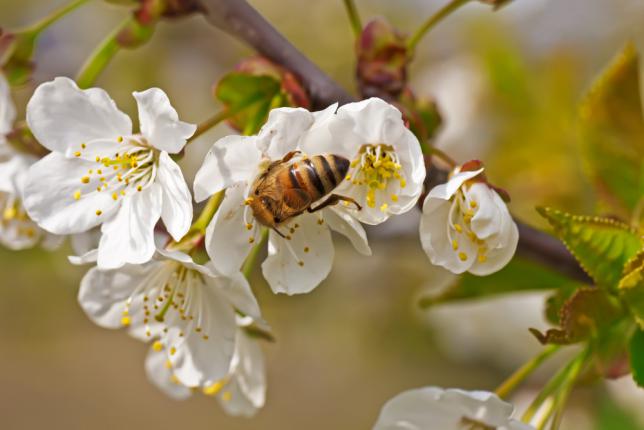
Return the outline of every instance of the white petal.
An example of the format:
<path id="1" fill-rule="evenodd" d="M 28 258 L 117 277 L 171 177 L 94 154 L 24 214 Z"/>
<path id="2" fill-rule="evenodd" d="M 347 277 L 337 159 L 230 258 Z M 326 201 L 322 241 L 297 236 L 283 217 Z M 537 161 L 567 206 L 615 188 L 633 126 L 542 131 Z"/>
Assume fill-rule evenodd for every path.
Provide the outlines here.
<path id="1" fill-rule="evenodd" d="M 174 380 L 173 375 L 172 368 L 167 365 L 168 361 L 165 353 L 161 351 L 156 351 L 150 347 L 145 360 L 145 369 L 148 379 L 160 390 L 170 397 L 176 400 L 183 400 L 189 398 L 192 393 L 191 389 L 182 385 Z"/>
<path id="2" fill-rule="evenodd" d="M 96 228 L 86 232 L 72 235 L 70 237 L 70 241 L 72 249 L 76 255 L 82 255 L 87 253 L 98 248 L 99 243 L 101 234 L 100 229 Z"/>
<path id="3" fill-rule="evenodd" d="M 101 228 L 102 234 L 98 250 L 98 266 L 103 269 L 110 269 L 117 268 L 127 263 L 134 264 L 141 264 L 150 260 L 155 252 L 154 228 L 161 215 L 162 209 L 162 193 L 158 184 L 154 184 L 140 192 L 135 192 L 122 199 L 122 204 L 115 216 L 104 223 Z"/>
<path id="4" fill-rule="evenodd" d="M 86 142 L 97 139 L 116 139 L 120 136 L 131 134 L 132 128 L 131 121 L 128 116 L 118 110 L 114 102 L 104 90 L 97 88 L 85 90 L 80 90 L 72 79 L 58 77 L 52 81 L 41 84 L 35 91 L 27 107 L 27 121 L 32 132 L 39 142 L 48 149 L 65 153 L 70 146 L 75 148 Z"/>
<path id="5" fill-rule="evenodd" d="M 22 184 L 26 178 L 26 173 L 34 161 L 32 159 L 21 154 L 14 154 L 9 158 L 1 162 L 0 163 L 0 192 L 5 192 L 19 196 L 21 193 Z"/>
<path id="6" fill-rule="evenodd" d="M 368 256 L 372 254 L 371 250 L 369 246 L 367 237 L 363 227 L 356 219 L 341 208 L 331 208 L 323 210 L 324 220 L 332 230 L 337 232 L 343 235 L 349 239 L 356 250 L 363 255 Z"/>
<path id="7" fill-rule="evenodd" d="M 257 146 L 257 137 L 230 135 L 217 141 L 207 154 L 202 165 L 196 175 L 194 186 L 195 201 L 199 202 L 204 200 L 214 193 L 229 187 L 238 182 L 249 182 L 255 179 L 262 156 Z"/>
<path id="8" fill-rule="evenodd" d="M 96 191 L 96 185 L 82 183 L 81 178 L 86 175 L 88 170 L 95 167 L 93 163 L 77 159 L 69 159 L 57 152 L 52 152 L 31 166 L 28 172 L 23 194 L 24 204 L 30 217 L 44 229 L 55 234 L 71 234 L 84 232 L 110 218 L 118 209 L 120 202 L 114 201 L 109 193 Z M 76 199 L 75 194 L 78 190 L 81 194 L 80 198 Z M 97 211 L 101 211 L 101 215 L 97 217 Z"/>
<path id="9" fill-rule="evenodd" d="M 486 184 L 480 183 L 474 183 L 467 189 L 463 189 L 467 204 L 470 208 L 472 204 L 476 205 L 474 217 L 472 217 L 471 224 L 472 231 L 476 234 L 478 238 L 484 240 L 496 234 L 498 234 L 501 226 L 500 219 L 502 216 L 509 215 L 507 208 L 496 192 L 489 188 Z"/>
<path id="10" fill-rule="evenodd" d="M 405 129 L 400 137 L 393 144 L 400 161 L 402 168 L 401 175 L 406 179 L 406 186 L 399 190 L 400 197 L 399 202 L 390 206 L 394 207 L 399 206 L 400 208 L 396 213 L 403 213 L 412 208 L 416 203 L 419 197 L 422 192 L 423 184 L 426 174 L 424 159 L 420 145 L 414 134 L 410 130 Z M 404 197 L 411 197 L 407 203 L 403 203 Z"/>
<path id="11" fill-rule="evenodd" d="M 188 231 L 192 222 L 193 212 L 191 195 L 180 168 L 170 157 L 165 151 L 160 153 L 157 175 L 156 179 L 161 187 L 162 193 L 162 212 L 161 217 L 168 231 L 175 241 L 179 241 Z"/>
<path id="12" fill-rule="evenodd" d="M 519 237 L 518 228 L 512 220 L 509 228 L 509 233 L 506 240 L 497 247 L 488 251 L 486 260 L 483 262 L 476 262 L 469 270 L 470 273 L 481 276 L 486 276 L 500 270 L 508 264 L 515 254 Z"/>
<path id="13" fill-rule="evenodd" d="M 194 287 L 190 312 L 195 318 L 194 324 L 180 320 L 177 313 L 169 313 L 167 318 L 169 329 L 165 341 L 168 347 L 168 358 L 172 364 L 175 374 L 181 383 L 189 387 L 202 386 L 211 381 L 216 381 L 221 379 L 227 374 L 233 354 L 236 328 L 234 309 L 218 289 L 203 285 Z M 199 333 L 194 329 L 197 325 L 202 329 Z"/>
<path id="14" fill-rule="evenodd" d="M 150 339 L 144 334 L 148 330 L 157 334 L 160 330 L 159 326 L 152 326 L 144 324 L 145 314 L 143 308 L 143 287 L 149 280 L 150 276 L 156 273 L 161 268 L 156 261 L 142 266 L 128 266 L 118 270 L 103 271 L 95 267 L 89 270 L 81 281 L 78 297 L 79 303 L 86 314 L 93 322 L 102 327 L 112 329 L 127 327 L 131 335 L 142 340 Z"/>
<path id="15" fill-rule="evenodd" d="M 5 135 L 12 130 L 16 115 L 15 107 L 12 99 L 10 86 L 4 75 L 0 71 L 0 135 Z"/>
<path id="16" fill-rule="evenodd" d="M 206 230 L 205 244 L 206 250 L 211 259 L 213 265 L 217 271 L 225 275 L 230 275 L 238 272 L 251 249 L 259 238 L 259 229 L 256 222 L 250 213 L 250 208 L 244 204 L 244 196 L 245 186 L 237 185 L 227 189 L 221 205 Z M 251 229 L 247 229 L 247 221 L 252 224 Z"/>
<path id="17" fill-rule="evenodd" d="M 289 232 L 289 228 L 294 228 L 295 223 L 299 225 L 290 235 L 292 239 L 288 240 L 279 236 L 271 230 L 269 238 L 268 256 L 261 266 L 265 278 L 275 293 L 298 294 L 310 292 L 329 275 L 333 260 L 334 250 L 329 229 L 324 223 L 320 224 L 316 215 L 308 214 L 302 214 L 280 229 L 285 233 Z"/>
<path id="18" fill-rule="evenodd" d="M 470 171 L 460 172 L 452 176 L 448 181 L 448 182 L 434 187 L 428 194 L 428 198 L 436 199 L 449 200 L 458 190 L 464 182 L 475 177 L 484 171 L 483 167 L 481 169 L 474 171 Z M 424 204 L 427 204 L 427 198 Z"/>
<path id="19" fill-rule="evenodd" d="M 219 276 L 215 278 L 206 278 L 207 283 L 213 287 L 220 289 L 222 293 L 233 306 L 242 313 L 255 319 L 261 319 L 261 312 L 257 301 L 246 278 L 242 273 L 238 271 L 229 276 Z"/>
<path id="20" fill-rule="evenodd" d="M 196 129 L 196 125 L 190 124 L 179 120 L 177 112 L 172 106 L 165 92 L 158 88 L 151 88 L 142 92 L 134 92 L 133 94 L 137 101 L 141 133 L 146 137 L 151 145 L 160 150 L 170 153 L 177 153 L 181 151 L 185 145 L 188 138 L 193 135 Z"/>
<path id="21" fill-rule="evenodd" d="M 365 142 L 354 130 L 354 121 L 350 118 L 339 118 L 336 114 L 331 115 L 326 111 L 321 111 L 325 113 L 320 115 L 313 125 L 302 136 L 300 142 L 300 146 L 304 153 L 311 155 L 332 153 L 346 158 L 351 160 L 355 158 L 358 153 L 360 148 Z"/>
<path id="22" fill-rule="evenodd" d="M 297 149 L 299 141 L 303 134 L 313 123 L 314 117 L 308 110 L 301 108 L 293 108 L 285 107 L 271 110 L 267 121 L 258 134 L 258 140 L 260 143 L 260 148 L 270 159 L 274 160 L 279 159 L 289 152 Z"/>
<path id="23" fill-rule="evenodd" d="M 379 98 L 372 98 L 358 102 L 350 103 L 341 106 L 338 110 L 337 115 L 340 119 L 349 118 L 353 120 L 355 132 L 365 140 L 364 143 L 378 144 L 379 143 L 388 143 L 397 139 L 403 132 L 406 128 L 402 120 L 402 116 L 400 111 L 392 105 Z"/>

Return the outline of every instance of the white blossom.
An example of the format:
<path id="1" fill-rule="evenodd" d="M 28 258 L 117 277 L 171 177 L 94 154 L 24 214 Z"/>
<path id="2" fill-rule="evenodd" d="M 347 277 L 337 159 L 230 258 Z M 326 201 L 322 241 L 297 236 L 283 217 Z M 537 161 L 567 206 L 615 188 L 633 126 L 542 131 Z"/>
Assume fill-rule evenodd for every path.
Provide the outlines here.
<path id="1" fill-rule="evenodd" d="M 482 167 L 475 170 L 462 171 L 457 167 L 447 183 L 436 186 L 431 190 L 424 201 L 420 227 L 420 234 L 422 245 L 432 264 L 441 266 L 454 273 L 458 274 L 467 271 L 476 275 L 488 275 L 501 269 L 513 258 L 518 242 L 518 229 L 510 214 L 506 205 L 497 192 L 482 179 Z"/>
<path id="2" fill-rule="evenodd" d="M 119 267 L 126 263 L 141 264 L 151 259 L 155 251 L 153 230 L 160 217 L 172 237 L 177 241 L 188 231 L 192 218 L 191 196 L 179 167 L 170 157 L 169 153 L 178 153 L 195 130 L 195 126 L 179 121 L 177 113 L 162 90 L 155 88 L 133 93 L 138 105 L 141 132 L 134 135 L 130 118 L 119 110 L 105 91 L 95 88 L 81 91 L 71 79 L 57 78 L 38 87 L 27 107 L 27 121 L 34 135 L 40 143 L 52 152 L 34 164 L 29 170 L 24 192 L 24 204 L 30 217 L 46 230 L 56 234 L 80 234 L 100 224 L 102 234 L 98 248 L 98 266 L 106 269 Z"/>
<path id="3" fill-rule="evenodd" d="M 249 205 L 253 196 L 249 195 L 252 184 L 271 162 L 280 160 L 289 152 L 297 150 L 303 135 L 316 125 L 316 115 L 300 108 L 281 108 L 272 110 L 267 122 L 257 136 L 228 136 L 216 142 L 207 155 L 195 179 L 194 189 L 196 201 L 200 201 L 224 189 L 225 196 L 221 205 L 207 228 L 205 241 L 207 251 L 217 270 L 229 275 L 238 271 L 252 248 L 260 238 L 262 227 L 254 217 Z M 314 213 L 304 213 L 282 223 L 279 227 L 284 233 L 284 238 L 271 229 L 268 241 L 268 256 L 262 265 L 263 274 L 274 292 L 292 294 L 309 292 L 327 277 L 331 269 L 334 253 L 330 229 L 346 236 L 360 253 L 367 255 L 371 253 L 364 230 L 358 221 L 341 205 L 331 206 Z M 334 111 L 336 106 L 330 106 L 330 110 Z"/>
<path id="4" fill-rule="evenodd" d="M 11 132 L 16 115 L 15 107 L 11 98 L 10 87 L 4 76 L 0 73 L 0 244 L 14 250 L 29 248 L 39 243 L 46 248 L 53 248 L 59 245 L 62 238 L 47 233 L 38 227 L 28 216 L 22 204 L 22 191 L 26 177 L 27 169 L 37 160 L 33 156 L 19 152 L 10 146 L 7 142 L 7 134 Z"/>
<path id="5" fill-rule="evenodd" d="M 182 385 L 189 387 L 200 387 L 222 379 L 228 373 L 235 346 L 235 310 L 255 318 L 260 319 L 259 307 L 244 277 L 239 273 L 234 277 L 225 277 L 218 274 L 210 267 L 195 264 L 189 256 L 177 251 L 158 250 L 154 259 L 142 265 L 126 265 L 118 269 L 102 270 L 97 267 L 91 268 L 82 280 L 78 298 L 81 306 L 90 319 L 102 327 L 116 329 L 124 326 L 133 337 L 146 341 L 154 341 L 163 346 L 166 358 L 172 365 L 173 372 Z"/>
<path id="6" fill-rule="evenodd" d="M 533 430 L 531 426 L 511 418 L 514 409 L 512 405 L 501 400 L 494 393 L 483 391 L 466 391 L 458 389 L 444 389 L 436 387 L 426 387 L 407 391 L 396 396 L 387 402 L 381 411 L 373 430 L 425 430 L 429 429 L 452 430 L 468 430 L 472 429 L 499 430 Z"/>
<path id="7" fill-rule="evenodd" d="M 230 415 L 251 417 L 265 404 L 266 388 L 266 374 L 263 354 L 257 340 L 253 339 L 243 328 L 251 321 L 248 317 L 238 318 L 238 325 L 235 341 L 235 348 L 228 372 L 225 377 L 213 383 L 205 384 L 200 390 L 206 395 L 216 397 L 223 409 Z M 148 377 L 158 388 L 169 396 L 176 399 L 185 399 L 191 396 L 193 390 L 183 385 L 174 373 L 172 365 L 163 352 L 165 346 L 160 342 L 156 342 L 150 350 L 146 359 L 145 366 Z"/>
<path id="8" fill-rule="evenodd" d="M 329 108 L 317 117 L 319 125 L 306 134 L 301 145 L 304 152 L 309 153 L 331 152 L 351 160 L 351 167 L 343 184 L 339 185 L 335 193 L 353 198 L 361 204 L 363 209 L 358 211 L 351 205 L 347 204 L 346 209 L 360 221 L 369 224 L 378 224 L 385 221 L 390 216 L 404 213 L 414 207 L 420 197 L 426 172 L 422 153 L 419 141 L 405 125 L 398 109 L 379 98 L 372 98 L 362 101 L 341 106 L 335 113 Z"/>

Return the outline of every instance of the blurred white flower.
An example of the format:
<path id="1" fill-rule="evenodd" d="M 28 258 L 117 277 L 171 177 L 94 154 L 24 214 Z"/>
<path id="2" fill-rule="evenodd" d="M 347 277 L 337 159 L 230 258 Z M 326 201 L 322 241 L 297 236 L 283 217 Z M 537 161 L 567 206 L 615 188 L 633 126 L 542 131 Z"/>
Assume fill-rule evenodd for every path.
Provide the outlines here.
<path id="1" fill-rule="evenodd" d="M 235 349 L 227 375 L 219 381 L 208 383 L 202 386 L 202 392 L 207 395 L 216 397 L 222 407 L 230 415 L 251 417 L 265 404 L 266 386 L 266 377 L 264 359 L 259 343 L 248 334 L 244 328 L 251 320 L 246 317 L 239 318 L 235 341 Z M 161 342 L 155 342 L 146 359 L 145 366 L 148 377 L 157 387 L 169 396 L 176 399 L 184 399 L 190 397 L 193 390 L 182 385 L 173 371 L 172 363 L 167 358 L 163 351 L 165 347 Z"/>
<path id="2" fill-rule="evenodd" d="M 16 115 L 15 109 L 10 92 L 10 87 L 4 76 L 0 72 L 0 244 L 14 250 L 29 248 L 41 243 L 45 248 L 54 248 L 60 244 L 62 237 L 54 236 L 43 231 L 28 216 L 22 204 L 22 191 L 28 168 L 37 160 L 30 155 L 18 152 L 7 143 L 6 135 L 11 132 Z"/>
<path id="3" fill-rule="evenodd" d="M 338 186 L 335 193 L 353 198 L 362 206 L 363 210 L 357 210 L 349 204 L 345 204 L 346 209 L 360 221 L 369 224 L 378 224 L 387 220 L 389 216 L 405 213 L 415 205 L 421 193 L 426 171 L 420 145 L 417 139 L 405 125 L 398 109 L 379 98 L 372 98 L 362 101 L 341 106 L 334 115 L 333 109 L 328 109 L 319 115 L 316 121 L 319 125 L 312 128 L 303 139 L 301 146 L 304 153 L 334 153 L 352 161 L 344 183 Z"/>
<path id="4" fill-rule="evenodd" d="M 436 387 L 426 387 L 403 392 L 387 402 L 383 408 L 373 430 L 424 430 L 428 429 L 453 430 L 482 429 L 509 430 L 530 430 L 534 428 L 511 417 L 514 409 L 512 405 L 501 400 L 494 393 L 483 391 L 465 391 L 458 389 L 443 389 Z"/>
<path id="5" fill-rule="evenodd" d="M 119 110 L 106 92 L 96 88 L 81 91 L 71 79 L 57 78 L 38 87 L 27 107 L 27 120 L 31 130 L 40 143 L 52 152 L 34 164 L 29 170 L 24 191 L 24 204 L 30 217 L 46 230 L 56 234 L 72 234 L 84 232 L 100 224 L 102 235 L 98 248 L 98 265 L 104 269 L 117 268 L 126 263 L 140 264 L 150 260 L 155 252 L 153 229 L 159 218 L 163 220 L 168 231 L 176 241 L 188 231 L 192 218 L 191 196 L 179 166 L 170 158 L 169 153 L 178 153 L 195 130 L 195 126 L 179 121 L 177 113 L 162 90 L 155 88 L 133 93 L 139 107 L 140 134 L 133 134 L 131 119 Z"/>
<path id="6" fill-rule="evenodd" d="M 424 201 L 420 227 L 420 234 L 422 245 L 432 264 L 441 266 L 454 273 L 459 274 L 467 271 L 473 274 L 482 276 L 491 274 L 503 268 L 513 257 L 518 241 L 518 230 L 504 202 L 495 190 L 484 181 L 481 175 L 484 169 L 480 167 L 475 170 L 466 170 L 456 169 L 447 183 L 436 186 L 429 193 Z"/>
<path id="7" fill-rule="evenodd" d="M 250 195 L 255 180 L 266 171 L 270 163 L 282 160 L 285 155 L 297 150 L 302 137 L 314 124 L 317 115 L 300 108 L 281 108 L 272 110 L 267 121 L 257 136 L 227 136 L 215 143 L 197 173 L 194 186 L 195 200 L 200 201 L 224 189 L 225 196 L 221 205 L 207 228 L 205 241 L 207 251 L 218 271 L 228 275 L 238 272 L 246 257 L 259 238 L 263 227 L 254 216 L 253 199 L 258 203 L 270 197 Z M 369 255 L 371 251 L 363 227 L 341 205 L 330 206 L 313 213 L 305 212 L 283 221 L 273 219 L 282 233 L 270 230 L 268 242 L 268 256 L 262 265 L 263 274 L 274 292 L 293 294 L 309 292 L 325 279 L 331 270 L 334 252 L 330 229 L 346 236 L 360 253 Z M 306 163 L 310 161 L 303 157 L 295 159 Z M 335 111 L 335 105 L 326 110 Z"/>
<path id="8" fill-rule="evenodd" d="M 223 277 L 209 267 L 195 264 L 189 256 L 177 251 L 158 250 L 154 259 L 142 265 L 128 265 L 112 270 L 102 270 L 97 267 L 90 269 L 81 281 L 78 299 L 81 306 L 90 319 L 102 327 L 115 329 L 125 326 L 133 337 L 146 341 L 157 339 L 165 348 L 165 355 L 179 381 L 187 387 L 198 387 L 220 380 L 228 373 L 234 349 L 236 325 L 235 310 L 257 319 L 261 318 L 259 308 L 247 282 L 240 272 L 234 277 Z"/>

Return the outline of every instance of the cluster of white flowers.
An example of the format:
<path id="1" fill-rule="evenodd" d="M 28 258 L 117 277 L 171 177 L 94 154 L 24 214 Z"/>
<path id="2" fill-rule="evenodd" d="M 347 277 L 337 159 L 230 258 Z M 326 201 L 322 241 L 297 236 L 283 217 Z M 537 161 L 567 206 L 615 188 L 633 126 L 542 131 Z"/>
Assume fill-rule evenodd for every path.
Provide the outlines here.
<path id="1" fill-rule="evenodd" d="M 47 235 L 76 235 L 100 229 L 96 246 L 71 262 L 96 264 L 83 278 L 78 298 L 83 309 L 96 324 L 108 328 L 125 328 L 129 334 L 152 345 L 145 367 L 152 382 L 173 398 L 186 398 L 196 389 L 219 398 L 226 412 L 250 416 L 263 405 L 266 387 L 264 365 L 260 347 L 250 334 L 250 325 L 264 324 L 258 304 L 241 269 L 251 252 L 268 234 L 268 255 L 262 265 L 263 275 L 274 292 L 291 294 L 308 293 L 326 278 L 332 267 L 334 252 L 331 230 L 344 235 L 361 255 L 372 254 L 362 223 L 376 225 L 414 208 L 422 193 L 426 172 L 421 146 L 394 106 L 375 98 L 314 112 L 299 108 L 275 108 L 256 136 L 228 136 L 214 143 L 196 176 L 193 193 L 197 203 L 215 195 L 224 197 L 204 232 L 204 244 L 210 261 L 198 265 L 190 255 L 196 242 L 180 247 L 193 222 L 192 197 L 181 170 L 170 155 L 181 152 L 197 127 L 181 121 L 165 93 L 157 88 L 133 93 L 138 105 L 140 133 L 133 132 L 131 119 L 119 110 L 106 92 L 97 88 L 82 90 L 70 79 L 59 78 L 38 86 L 27 107 L 27 122 L 35 138 L 51 152 L 39 161 L 15 152 L 1 139 L 10 131 L 15 115 L 5 80 L 0 81 L 0 202 L 3 210 L 0 240 L 14 248 L 29 246 Z M 424 203 L 420 229 L 422 244 L 432 263 L 456 273 L 490 274 L 509 262 L 517 245 L 517 230 L 502 199 L 485 181 L 482 168 L 470 169 L 467 164 L 454 170 L 448 183 L 430 190 Z M 297 184 L 307 183 L 312 192 L 297 191 L 294 196 L 261 195 L 258 184 L 275 179 Z M 301 204 L 282 219 L 267 208 L 282 204 L 292 207 L 296 196 Z M 288 162 L 282 178 L 266 179 L 271 171 Z M 457 394 L 424 393 L 437 401 Z M 160 219 L 170 237 L 154 233 Z M 390 413 L 383 412 L 381 428 L 388 425 Z M 486 419 L 463 412 L 475 424 Z"/>

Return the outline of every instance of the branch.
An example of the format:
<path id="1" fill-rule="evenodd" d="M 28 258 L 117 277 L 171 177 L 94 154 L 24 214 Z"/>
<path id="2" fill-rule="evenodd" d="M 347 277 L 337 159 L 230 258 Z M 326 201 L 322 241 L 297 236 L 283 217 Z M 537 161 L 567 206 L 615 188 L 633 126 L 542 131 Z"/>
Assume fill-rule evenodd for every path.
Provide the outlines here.
<path id="1" fill-rule="evenodd" d="M 324 108 L 336 102 L 343 104 L 357 100 L 334 81 L 307 58 L 269 23 L 245 0 L 201 0 L 206 19 L 214 26 L 243 41 L 269 59 L 296 74 L 307 90 L 315 108 Z M 589 277 L 580 267 L 562 243 L 552 236 L 517 221 L 520 234 L 518 253 L 540 262 L 554 270 L 581 282 L 592 283 Z M 439 177 L 446 178 L 446 172 L 432 167 L 428 172 L 428 176 L 433 180 Z"/>

